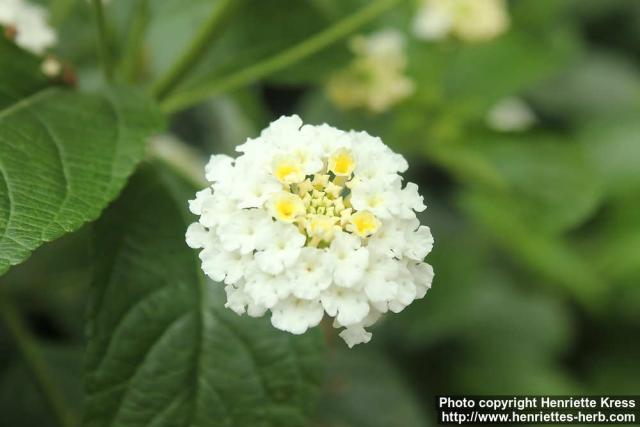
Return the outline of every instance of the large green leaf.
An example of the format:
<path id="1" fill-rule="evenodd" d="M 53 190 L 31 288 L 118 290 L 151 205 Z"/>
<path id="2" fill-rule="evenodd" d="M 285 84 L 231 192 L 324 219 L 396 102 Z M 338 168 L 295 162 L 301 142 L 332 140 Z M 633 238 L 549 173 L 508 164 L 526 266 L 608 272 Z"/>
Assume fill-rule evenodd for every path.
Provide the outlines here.
<path id="1" fill-rule="evenodd" d="M 342 15 L 335 16 L 331 5 L 323 6 L 314 0 L 265 0 L 261 1 L 243 0 L 237 4 L 230 23 L 220 38 L 213 43 L 185 83 L 186 87 L 201 81 L 229 75 L 236 71 L 284 50 L 324 29 L 337 19 L 357 9 L 357 5 L 349 4 Z M 153 75 L 162 74 L 184 50 L 195 33 L 215 7 L 215 2 L 202 0 L 187 2 L 179 0 L 167 0 L 160 2 L 152 2 L 148 42 L 150 54 L 149 72 Z M 279 83 L 304 83 L 323 79 L 332 69 L 349 60 L 350 54 L 344 44 L 337 43 L 313 57 L 287 68 L 286 70 L 268 78 Z"/>
<path id="2" fill-rule="evenodd" d="M 570 382 L 555 363 L 570 347 L 572 335 L 570 310 L 538 285 L 539 279 L 519 273 L 504 257 L 496 256 L 495 246 L 482 237 L 482 232 L 449 209 L 444 209 L 436 197 L 426 197 L 430 202 L 429 208 L 421 215 L 436 237 L 442 236 L 429 258 L 437 274 L 437 282 L 424 300 L 405 309 L 400 316 L 387 318 L 374 333 L 394 351 L 414 361 L 419 360 L 418 366 L 410 365 L 412 382 L 435 394 L 541 392 L 566 393 L 572 391 Z M 451 305 L 455 300 L 456 316 L 451 316 Z"/>
<path id="3" fill-rule="evenodd" d="M 87 401 L 84 425 L 92 427 L 109 426 L 305 426 L 307 415 L 314 406 L 316 393 L 323 374 L 321 367 L 321 338 L 318 330 L 297 337 L 274 329 L 267 318 L 255 319 L 238 316 L 223 307 L 225 299 L 222 285 L 206 282 L 200 270 L 198 256 L 184 243 L 184 231 L 191 218 L 186 211 L 186 200 L 195 191 L 165 171 L 143 167 L 119 199 L 96 225 L 98 258 L 103 261 L 97 271 L 94 300 L 90 313 L 86 374 Z"/>
<path id="4" fill-rule="evenodd" d="M 56 89 L 46 89 L 17 102 L 0 111 L 0 274 L 5 272 L 9 267 L 23 261 L 37 247 L 79 227 L 84 223 L 95 219 L 111 200 L 116 197 L 139 160 L 143 157 L 146 140 L 159 129 L 161 121 L 156 109 L 147 99 L 128 89 L 113 89 L 101 95 L 87 95 Z"/>
<path id="5" fill-rule="evenodd" d="M 479 243 L 480 237 L 469 228 L 465 228 L 456 235 L 447 234 L 447 240 L 440 242 L 430 258 L 438 274 L 438 283 L 443 285 L 433 288 L 423 302 L 409 306 L 398 319 L 388 319 L 381 327 L 383 335 L 398 347 L 414 351 L 419 348 L 434 348 L 448 341 L 454 341 L 475 353 L 483 352 L 489 358 L 501 353 L 522 361 L 548 359 L 565 350 L 570 331 L 567 313 L 557 301 L 543 294 L 541 289 L 535 287 L 536 280 L 497 268 L 488 244 Z M 451 316 L 450 301 L 455 301 L 458 312 L 457 316 Z M 455 255 L 463 252 L 467 255 L 462 259 Z M 503 264 L 505 259 L 500 259 L 498 263 Z M 463 235 L 473 233 L 470 237 Z"/>
<path id="6" fill-rule="evenodd" d="M 470 191 L 462 195 L 460 202 L 462 208 L 507 251 L 510 256 L 527 268 L 534 271 L 554 284 L 563 287 L 570 295 L 590 309 L 597 308 L 602 301 L 603 293 L 607 291 L 605 284 L 592 265 L 588 263 L 566 239 L 542 232 L 520 215 L 520 211 L 517 200 L 493 194 L 488 194 L 478 191 L 474 192 Z"/>
<path id="7" fill-rule="evenodd" d="M 423 409 L 414 393 L 393 363 L 380 353 L 369 348 L 359 348 L 351 351 L 342 349 L 331 355 L 327 386 L 320 405 L 318 425 L 329 427 L 387 427 L 391 426 L 414 427 L 424 427 L 428 425 Z"/>
<path id="8" fill-rule="evenodd" d="M 33 379 L 29 366 L 20 358 L 8 337 L 0 336 L 0 350 L 10 358 L 9 362 L 0 368 L 0 409 L 2 426 L 24 426 L 55 427 L 59 425 L 53 417 Z M 82 386 L 81 379 L 82 347 L 78 345 L 56 344 L 46 340 L 38 339 L 36 343 L 44 358 L 56 389 L 73 414 L 77 414 L 82 406 Z"/>
<path id="9" fill-rule="evenodd" d="M 570 139 L 542 134 L 535 134 L 527 136 L 499 137 L 492 134 L 474 148 L 504 177 L 510 191 L 510 196 L 517 200 L 515 207 L 520 215 L 534 228 L 551 232 L 565 231 L 582 223 L 596 210 L 602 198 L 602 188 L 601 181 L 594 171 L 585 149 Z"/>
<path id="10" fill-rule="evenodd" d="M 636 297 L 624 298 L 623 304 L 631 303 L 637 306 L 640 301 L 640 289 L 637 285 L 640 280 L 640 217 L 638 213 L 640 209 L 640 200 L 635 192 L 625 199 L 616 199 L 613 203 L 609 203 L 592 228 L 590 233 L 584 236 L 583 245 L 592 262 L 601 272 L 603 276 L 608 278 L 617 288 L 626 283 L 628 289 Z"/>
<path id="11" fill-rule="evenodd" d="M 14 102 L 39 90 L 44 88 L 50 83 L 42 72 L 40 68 L 42 59 L 28 52 L 21 49 L 7 38 L 0 36 L 0 109 L 3 109 Z M 5 29 L 0 25 L 0 35 Z"/>
<path id="12" fill-rule="evenodd" d="M 640 75 L 635 64 L 625 59 L 608 53 L 591 53 L 555 77 L 538 86 L 530 94 L 532 100 L 536 106 L 544 115 L 554 117 L 558 119 L 588 123 L 594 119 L 600 120 L 605 117 L 615 119 L 625 115 L 636 114 L 640 106 Z"/>
<path id="13" fill-rule="evenodd" d="M 629 111 L 626 115 L 622 115 L 614 118 L 590 121 L 580 131 L 579 138 L 593 166 L 594 175 L 599 175 L 604 182 L 606 190 L 610 196 L 619 197 L 627 195 L 637 195 L 640 188 L 640 167 L 638 166 L 640 158 L 640 123 L 638 119 L 640 112 L 640 107 Z"/>
<path id="14" fill-rule="evenodd" d="M 571 59 L 576 48 L 573 34 L 563 32 L 551 32 L 543 38 L 514 30 L 490 42 L 481 44 L 434 44 L 414 43 L 410 45 L 409 75 L 417 82 L 416 97 L 464 120 L 475 119 L 482 119 L 491 107 L 502 98 L 523 92 L 532 86 L 552 76 Z"/>

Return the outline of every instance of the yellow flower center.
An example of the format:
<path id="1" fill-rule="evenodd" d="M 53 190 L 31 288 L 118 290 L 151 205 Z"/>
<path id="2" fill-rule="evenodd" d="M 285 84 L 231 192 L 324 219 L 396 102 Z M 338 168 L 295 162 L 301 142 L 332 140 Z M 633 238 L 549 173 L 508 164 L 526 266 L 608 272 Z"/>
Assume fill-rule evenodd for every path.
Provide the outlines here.
<path id="1" fill-rule="evenodd" d="M 329 159 L 329 163 L 328 167 L 329 171 L 333 172 L 337 176 L 347 176 L 351 175 L 355 167 L 355 161 L 349 151 L 345 149 L 338 149 Z"/>
<path id="2" fill-rule="evenodd" d="M 298 159 L 288 156 L 278 156 L 273 160 L 272 171 L 274 176 L 282 183 L 289 184 L 301 182 L 305 177 Z"/>
<path id="3" fill-rule="evenodd" d="M 379 228 L 381 224 L 379 220 L 371 213 L 366 211 L 360 211 L 353 214 L 350 219 L 347 229 L 353 232 L 361 237 L 367 237 L 371 235 L 376 232 Z"/>
<path id="4" fill-rule="evenodd" d="M 296 195 L 283 191 L 272 197 L 269 207 L 271 213 L 273 217 L 280 221 L 291 223 L 298 217 L 305 213 L 305 207 L 302 200 Z"/>
<path id="5" fill-rule="evenodd" d="M 377 231 L 381 223 L 372 213 L 365 211 L 354 212 L 347 195 L 355 165 L 355 161 L 350 151 L 345 149 L 339 149 L 328 158 L 322 171 L 310 176 L 303 176 L 299 156 L 282 156 L 274 159 L 272 173 L 283 185 L 283 191 L 271 197 L 268 206 L 272 216 L 277 220 L 296 224 L 300 232 L 307 236 L 307 246 L 320 247 L 327 246 L 332 240 L 336 232 L 343 231 L 352 233 L 362 238 L 368 237 Z"/>

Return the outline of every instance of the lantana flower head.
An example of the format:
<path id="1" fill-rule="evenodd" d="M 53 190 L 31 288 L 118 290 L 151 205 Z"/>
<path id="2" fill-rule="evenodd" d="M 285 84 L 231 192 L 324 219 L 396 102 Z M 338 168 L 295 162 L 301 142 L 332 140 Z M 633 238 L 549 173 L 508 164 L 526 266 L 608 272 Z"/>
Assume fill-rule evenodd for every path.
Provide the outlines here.
<path id="1" fill-rule="evenodd" d="M 328 96 L 335 105 L 344 110 L 363 108 L 374 113 L 383 112 L 412 94 L 415 88 L 413 81 L 404 74 L 407 67 L 407 55 L 405 51 L 403 34 L 393 28 L 379 31 L 368 36 L 358 35 L 350 39 L 350 47 L 355 56 L 351 63 L 345 68 L 337 72 L 328 80 L 326 88 Z"/>
<path id="2" fill-rule="evenodd" d="M 16 32 L 15 41 L 17 45 L 38 55 L 42 54 L 47 49 L 53 46 L 57 40 L 57 36 L 55 31 L 47 22 L 47 12 L 45 8 L 37 4 L 34 4 L 24 0 L 0 0 L 0 25 L 7 27 L 11 27 Z"/>
<path id="3" fill-rule="evenodd" d="M 494 38 L 506 31 L 509 25 L 509 17 L 505 0 L 421 0 L 421 5 L 414 19 L 413 26 L 413 31 L 416 37 L 426 40 L 435 40 L 442 39 L 450 35 L 455 36 L 464 41 L 486 41 Z"/>
<path id="4" fill-rule="evenodd" d="M 224 283 L 227 297 L 226 307 L 237 313 L 258 317 L 270 311 L 273 327 L 295 334 L 302 334 L 309 328 L 318 325 L 325 315 L 332 317 L 334 328 L 344 328 L 340 334 L 350 347 L 370 340 L 372 334 L 364 329 L 372 325 L 383 312 L 399 312 L 416 299 L 423 297 L 431 285 L 434 270 L 423 261 L 432 248 L 433 240 L 429 228 L 420 224 L 415 214 L 426 208 L 415 184 L 403 184 L 400 174 L 408 168 L 406 160 L 387 147 L 380 139 L 363 132 L 345 132 L 326 125 L 304 125 L 298 115 L 277 119 L 255 139 L 250 139 L 238 147 L 239 156 L 213 155 L 206 168 L 206 178 L 212 184 L 190 201 L 190 210 L 200 218 L 187 229 L 186 239 L 189 246 L 199 249 L 204 272 L 215 281 Z"/>

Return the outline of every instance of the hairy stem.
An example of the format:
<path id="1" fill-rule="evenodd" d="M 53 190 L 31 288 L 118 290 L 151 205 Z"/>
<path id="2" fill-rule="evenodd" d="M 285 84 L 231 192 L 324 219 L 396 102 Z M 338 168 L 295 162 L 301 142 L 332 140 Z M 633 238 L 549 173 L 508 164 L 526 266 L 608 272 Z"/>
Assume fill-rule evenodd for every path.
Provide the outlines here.
<path id="1" fill-rule="evenodd" d="M 263 77 L 285 68 L 314 54 L 345 37 L 367 23 L 374 19 L 394 5 L 404 0 L 375 0 L 360 10 L 336 23 L 330 27 L 282 52 L 230 75 L 211 81 L 206 81 L 194 86 L 166 99 L 161 105 L 166 112 L 174 112 L 185 108 L 227 91 L 238 88 L 256 81 Z"/>
<path id="2" fill-rule="evenodd" d="M 105 77 L 107 81 L 110 81 L 112 77 L 112 62 L 107 27 L 106 25 L 103 7 L 103 0 L 92 0 L 95 18 L 98 30 L 98 47 L 100 54 Z"/>
<path id="3" fill-rule="evenodd" d="M 48 365 L 30 333 L 14 306 L 0 290 L 0 316 L 10 337 L 11 337 L 23 359 L 34 382 L 41 393 L 56 423 L 61 427 L 74 427 L 77 423 L 76 417 L 63 399 L 63 394 L 56 384 Z"/>
<path id="4" fill-rule="evenodd" d="M 158 80 L 152 87 L 152 92 L 155 97 L 160 100 L 164 99 L 181 81 L 192 69 L 216 37 L 220 35 L 233 9 L 232 5 L 237 4 L 240 0 L 219 0 L 211 14 L 205 22 L 184 53 L 168 71 L 162 76 Z"/>

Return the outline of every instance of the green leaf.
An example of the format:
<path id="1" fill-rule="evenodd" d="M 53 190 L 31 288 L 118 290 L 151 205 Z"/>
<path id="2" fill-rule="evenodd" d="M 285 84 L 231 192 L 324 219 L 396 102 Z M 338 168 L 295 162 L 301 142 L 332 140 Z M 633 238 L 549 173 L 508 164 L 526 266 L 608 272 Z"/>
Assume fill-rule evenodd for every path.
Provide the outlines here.
<path id="1" fill-rule="evenodd" d="M 315 1 L 291 0 L 275 0 L 259 1 L 243 0 L 231 18 L 232 22 L 204 56 L 184 85 L 189 86 L 201 81 L 208 81 L 220 76 L 227 76 L 238 70 L 286 49 L 327 27 L 335 18 L 344 17 L 345 13 L 337 17 L 323 8 L 314 5 Z M 151 2 L 152 19 L 149 26 L 150 74 L 156 75 L 167 69 L 180 53 L 215 6 L 211 0 L 186 2 L 179 0 L 166 0 L 162 2 Z M 281 83 L 294 84 L 323 79 L 336 66 L 349 60 L 350 55 L 345 45 L 338 43 L 333 46 L 269 78 Z"/>
<path id="2" fill-rule="evenodd" d="M 315 406 L 315 398 L 323 373 L 320 333 L 316 330 L 301 336 L 294 336 L 274 329 L 267 318 L 254 319 L 238 316 L 224 307 L 225 298 L 222 285 L 204 281 L 197 255 L 184 243 L 184 232 L 191 219 L 186 210 L 186 201 L 196 191 L 165 171 L 145 166 L 134 178 L 121 197 L 96 225 L 98 258 L 102 261 L 96 273 L 95 300 L 90 311 L 89 340 L 86 361 L 86 411 L 84 425 L 90 427 L 118 425 L 137 426 L 305 426 L 307 416 Z"/>
<path id="3" fill-rule="evenodd" d="M 436 106 L 440 105 L 449 114 L 454 114 L 464 119 L 474 119 L 483 118 L 489 109 L 502 98 L 523 92 L 530 87 L 550 77 L 570 60 L 576 47 L 572 33 L 554 32 L 546 35 L 544 39 L 522 32 L 512 31 L 488 43 L 467 45 L 447 44 L 426 45 L 422 43 L 415 43 L 410 47 L 412 60 L 409 64 L 409 73 L 418 85 L 416 96 Z"/>
<path id="4" fill-rule="evenodd" d="M 504 178 L 509 188 L 509 196 L 518 201 L 515 208 L 531 227 L 550 232 L 561 232 L 581 224 L 596 210 L 602 198 L 602 190 L 601 181 L 594 171 L 584 147 L 571 140 L 542 134 L 524 136 L 502 137 L 492 135 L 490 139 L 475 147 Z"/>
<path id="5" fill-rule="evenodd" d="M 3 425 L 16 426 L 36 425 L 40 427 L 55 427 L 59 425 L 45 404 L 40 391 L 34 383 L 29 369 L 14 351 L 11 345 L 4 346 L 4 337 L 0 336 L 0 350 L 11 358 L 10 363 L 0 369 L 0 411 Z M 82 347 L 78 345 L 69 345 L 53 344 L 44 340 L 37 341 L 49 368 L 58 389 L 75 412 L 80 411 L 82 404 L 82 385 L 80 380 L 82 360 Z"/>
<path id="6" fill-rule="evenodd" d="M 525 30 L 528 33 L 537 34 L 543 36 L 548 32 L 563 26 L 567 28 L 567 22 L 568 18 L 573 18 L 572 12 L 576 12 L 576 0 L 569 0 L 561 2 L 554 0 L 521 0 L 509 4 L 509 11 L 512 22 L 511 29 Z M 584 8 L 584 1 L 579 0 L 581 8 Z"/>
<path id="7" fill-rule="evenodd" d="M 518 215 L 518 204 L 512 199 L 476 192 L 470 192 L 463 195 L 460 200 L 462 208 L 505 249 L 508 254 L 527 268 L 537 273 L 554 284 L 564 288 L 567 293 L 590 309 L 598 303 L 606 290 L 605 283 L 590 264 L 562 237 L 549 235 L 534 228 L 525 220 Z"/>
<path id="8" fill-rule="evenodd" d="M 40 69 L 42 59 L 28 52 L 21 49 L 11 41 L 1 36 L 0 37 L 0 111 L 18 100 L 48 86 L 49 82 Z M 4 28 L 0 25 L 0 36 L 4 31 Z"/>
<path id="9" fill-rule="evenodd" d="M 497 357 L 499 353 L 524 362 L 550 359 L 565 350 L 570 336 L 569 319 L 564 307 L 552 298 L 532 289 L 537 283 L 525 276 L 504 271 L 504 260 L 500 259 L 500 268 L 496 268 L 494 260 L 486 255 L 491 253 L 491 246 L 479 244 L 482 238 L 467 228 L 459 231 L 460 236 L 447 234 L 447 241 L 442 241 L 434 251 L 431 260 L 437 273 L 439 286 L 434 287 L 420 304 L 411 304 L 398 319 L 390 319 L 380 327 L 386 338 L 394 343 L 394 347 L 415 351 L 419 348 L 429 349 L 453 341 L 475 353 L 483 353 L 488 359 Z M 450 301 L 456 301 L 458 315 L 451 316 Z M 457 257 L 459 253 L 466 253 L 464 260 Z M 453 282 L 456 286 L 447 286 Z"/>
<path id="10" fill-rule="evenodd" d="M 640 107 L 640 75 L 637 70 L 635 64 L 625 59 L 611 54 L 591 53 L 579 62 L 573 65 L 556 77 L 537 87 L 530 95 L 536 106 L 540 110 L 546 115 L 564 119 L 580 120 L 585 122 L 606 117 L 616 118 L 622 115 L 636 114 Z"/>
<path id="11" fill-rule="evenodd" d="M 23 99 L 0 111 L 0 275 L 11 266 L 21 262 L 38 246 L 79 228 L 84 223 L 96 219 L 109 202 L 117 196 L 144 153 L 145 142 L 159 127 L 161 120 L 154 105 L 138 94 L 126 88 L 111 90 L 102 95 L 87 95 L 50 88 Z"/>
<path id="12" fill-rule="evenodd" d="M 626 283 L 629 290 L 635 291 L 636 298 L 625 298 L 624 304 L 634 300 L 640 302 L 640 288 L 636 285 L 640 279 L 640 215 L 640 200 L 636 193 L 629 195 L 628 199 L 619 199 L 609 205 L 599 217 L 590 234 L 586 235 L 583 243 L 594 265 L 599 268 L 603 276 L 607 277 L 617 287 Z"/>
<path id="13" fill-rule="evenodd" d="M 640 123 L 638 119 L 640 112 L 640 105 L 636 109 L 629 111 L 629 115 L 599 120 L 592 120 L 580 130 L 580 140 L 594 169 L 594 175 L 599 175 L 604 182 L 607 192 L 612 196 L 637 195 L 640 190 Z"/>
<path id="14" fill-rule="evenodd" d="M 330 366 L 326 390 L 320 405 L 319 415 L 320 425 L 335 427 L 351 426 L 364 427 L 387 427 L 391 426 L 414 427 L 423 427 L 428 425 L 422 407 L 397 368 L 386 358 L 379 353 L 369 348 L 359 348 L 355 350 L 338 350 L 330 357 Z"/>

